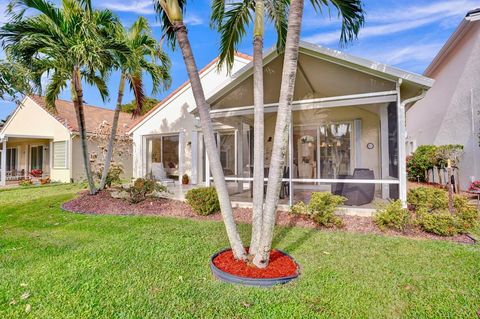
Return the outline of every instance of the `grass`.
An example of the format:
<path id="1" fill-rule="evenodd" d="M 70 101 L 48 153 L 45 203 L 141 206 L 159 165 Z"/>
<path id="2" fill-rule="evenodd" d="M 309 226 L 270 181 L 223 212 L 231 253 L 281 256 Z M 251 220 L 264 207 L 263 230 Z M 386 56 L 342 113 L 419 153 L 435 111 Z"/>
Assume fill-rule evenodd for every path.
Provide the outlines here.
<path id="1" fill-rule="evenodd" d="M 72 185 L 10 190 L 0 193 L 0 318 L 280 318 L 475 318 L 480 305 L 480 246 L 469 246 L 446 242 L 320 231 L 296 228 L 276 228 L 275 246 L 292 254 L 302 266 L 302 274 L 299 280 L 285 286 L 266 289 L 234 286 L 222 283 L 212 278 L 208 265 L 209 255 L 228 245 L 222 223 L 151 217 L 77 215 L 61 211 L 59 204 L 73 197 L 80 187 Z M 242 237 L 249 239 L 249 227 L 241 224 Z M 20 295 L 29 292 L 29 297 L 23 301 Z M 27 304 L 31 306 L 31 310 L 26 317 Z"/>

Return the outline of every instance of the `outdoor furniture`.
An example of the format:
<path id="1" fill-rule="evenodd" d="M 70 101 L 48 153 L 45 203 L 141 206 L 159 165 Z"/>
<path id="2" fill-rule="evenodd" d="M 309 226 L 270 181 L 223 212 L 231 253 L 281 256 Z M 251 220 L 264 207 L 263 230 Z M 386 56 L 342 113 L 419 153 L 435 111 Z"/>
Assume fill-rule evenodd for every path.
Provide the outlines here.
<path id="1" fill-rule="evenodd" d="M 468 194 L 475 195 L 477 199 L 477 209 L 479 209 L 480 211 L 480 190 L 473 190 L 471 191 L 467 191 Z"/>
<path id="2" fill-rule="evenodd" d="M 151 174 L 154 179 L 163 183 L 173 183 L 173 186 L 175 186 L 175 180 L 171 179 L 167 177 L 166 172 L 164 168 L 163 163 L 152 163 L 151 166 Z"/>
<path id="3" fill-rule="evenodd" d="M 347 198 L 345 205 L 350 206 L 359 206 L 367 204 L 372 202 L 374 198 L 375 190 L 375 184 L 353 183 L 333 183 L 332 186 L 332 193 Z M 340 179 L 361 179 L 365 180 L 374 179 L 374 172 L 369 169 L 355 169 L 353 175 L 344 175 L 337 177 Z"/>

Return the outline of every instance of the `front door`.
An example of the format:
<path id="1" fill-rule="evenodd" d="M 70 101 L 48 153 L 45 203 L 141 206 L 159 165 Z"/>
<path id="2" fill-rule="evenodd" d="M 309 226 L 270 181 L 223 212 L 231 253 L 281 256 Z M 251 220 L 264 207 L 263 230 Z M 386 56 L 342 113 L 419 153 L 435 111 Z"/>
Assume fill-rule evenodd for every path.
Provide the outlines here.
<path id="1" fill-rule="evenodd" d="M 30 169 L 31 171 L 36 170 L 43 170 L 43 146 L 39 145 L 41 146 L 31 146 L 30 151 Z"/>

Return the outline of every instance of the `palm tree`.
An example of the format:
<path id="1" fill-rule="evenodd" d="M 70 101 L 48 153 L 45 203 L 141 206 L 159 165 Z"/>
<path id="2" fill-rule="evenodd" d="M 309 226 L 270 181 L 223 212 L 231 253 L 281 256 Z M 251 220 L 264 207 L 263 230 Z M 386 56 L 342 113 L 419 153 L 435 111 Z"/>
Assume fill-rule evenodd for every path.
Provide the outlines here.
<path id="1" fill-rule="evenodd" d="M 212 174 L 219 199 L 222 215 L 225 225 L 228 238 L 235 258 L 242 260 L 246 260 L 247 256 L 235 223 L 233 216 L 233 212 L 224 175 L 216 145 L 210 112 L 210 107 L 207 103 L 195 60 L 187 33 L 187 29 L 183 19 L 183 14 L 186 4 L 186 0 L 156 0 L 155 7 L 162 21 L 162 28 L 169 43 L 174 48 L 177 41 L 182 53 L 187 70 L 194 98 L 199 112 L 201 128 L 203 132 L 205 145 L 209 160 Z"/>
<path id="2" fill-rule="evenodd" d="M 253 260 L 254 265 L 260 268 L 264 268 L 268 265 L 276 216 L 276 209 L 278 202 L 286 156 L 289 136 L 289 130 L 291 115 L 291 105 L 293 98 L 299 51 L 299 45 L 304 5 L 304 0 L 291 0 L 288 22 L 288 29 L 285 47 L 284 61 L 279 102 L 270 167 L 264 213 L 264 217 L 261 242 L 259 250 Z M 355 39 L 364 23 L 364 11 L 360 0 L 310 0 L 315 9 L 321 12 L 324 7 L 333 6 L 337 11 L 342 20 L 340 43 L 345 44 Z"/>
<path id="3" fill-rule="evenodd" d="M 34 77 L 31 71 L 27 68 L 19 63 L 12 61 L 8 57 L 4 60 L 0 60 L 0 100 L 9 100 L 19 102 L 20 96 L 32 93 L 37 90 L 39 86 L 37 83 L 33 83 Z"/>
<path id="4" fill-rule="evenodd" d="M 253 36 L 253 75 L 254 83 L 253 87 L 254 103 L 254 143 L 253 200 L 252 233 L 249 254 L 254 255 L 258 252 L 262 231 L 264 195 L 264 92 L 263 69 L 263 44 L 265 29 L 265 14 L 275 27 L 277 32 L 277 50 L 283 50 L 285 42 L 287 27 L 287 11 L 290 0 L 245 0 L 227 5 L 225 0 L 214 0 L 212 7 L 212 23 L 221 35 L 221 48 L 219 66 L 226 62 L 229 72 L 234 64 L 234 54 L 240 42 L 246 33 L 246 28 L 252 21 L 254 25 Z"/>
<path id="5" fill-rule="evenodd" d="M 126 48 L 110 37 L 111 30 L 117 28 L 118 20 L 109 10 L 93 10 L 91 0 L 62 0 L 60 9 L 45 0 L 13 0 L 8 9 L 13 19 L 0 29 L 0 37 L 3 41 L 4 49 L 19 62 L 33 69 L 38 75 L 45 74 L 49 76 L 50 80 L 46 89 L 46 104 L 54 110 L 56 100 L 61 91 L 70 85 L 71 97 L 75 108 L 81 141 L 83 160 L 90 193 L 95 195 L 96 191 L 90 166 L 84 113 L 82 80 L 96 87 L 104 101 L 108 96 L 106 81 L 107 71 L 111 69 L 114 58 L 114 52 L 120 51 L 129 52 Z M 36 11 L 38 15 L 28 16 L 23 14 L 30 9 Z"/>
<path id="6" fill-rule="evenodd" d="M 128 31 L 120 24 L 114 33 L 114 37 L 129 48 L 129 52 L 126 54 L 121 53 L 116 55 L 118 67 L 121 72 L 116 105 L 110 136 L 108 144 L 107 153 L 100 183 L 99 189 L 104 189 L 110 167 L 117 130 L 119 117 L 122 107 L 123 98 L 126 82 L 128 82 L 130 87 L 134 94 L 136 106 L 132 113 L 136 116 L 141 114 L 146 100 L 144 93 L 143 80 L 143 72 L 145 72 L 151 77 L 153 85 L 152 92 L 153 94 L 157 93 L 159 89 L 167 88 L 170 84 L 171 80 L 169 73 L 170 61 L 168 57 L 162 50 L 158 42 L 152 37 L 150 27 L 147 20 L 143 17 L 139 17 Z"/>

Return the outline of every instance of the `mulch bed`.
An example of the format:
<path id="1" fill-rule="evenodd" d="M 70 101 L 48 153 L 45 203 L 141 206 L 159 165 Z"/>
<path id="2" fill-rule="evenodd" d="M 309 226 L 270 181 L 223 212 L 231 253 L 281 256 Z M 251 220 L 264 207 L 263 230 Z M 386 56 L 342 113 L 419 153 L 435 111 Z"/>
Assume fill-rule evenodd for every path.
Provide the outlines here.
<path id="1" fill-rule="evenodd" d="M 157 199 L 150 199 L 138 204 L 132 204 L 125 200 L 112 198 L 109 191 L 103 191 L 93 197 L 84 191 L 79 193 L 78 197 L 70 201 L 63 204 L 62 208 L 70 212 L 86 214 L 117 215 L 146 215 L 185 218 L 200 220 L 221 221 L 222 217 L 220 213 L 214 214 L 207 216 L 199 216 L 184 202 L 161 198 Z M 451 237 L 444 237 L 424 232 L 416 228 L 408 229 L 404 232 L 400 232 L 392 230 L 381 231 L 374 223 L 372 217 L 348 216 L 342 216 L 344 226 L 339 231 L 367 234 L 371 233 L 422 239 L 447 240 L 467 244 L 474 244 L 475 242 L 472 238 L 466 235 L 459 235 Z M 281 226 L 294 227 L 313 228 L 326 231 L 337 231 L 340 229 L 321 227 L 312 221 L 300 216 L 293 215 L 287 212 L 278 212 L 276 224 Z M 234 209 L 234 218 L 237 223 L 251 223 L 251 209 L 242 208 Z"/>
<path id="2" fill-rule="evenodd" d="M 277 250 L 273 249 L 270 253 L 269 265 L 265 269 L 260 269 L 248 264 L 245 262 L 234 258 L 232 250 L 227 250 L 219 254 L 213 261 L 214 265 L 221 270 L 235 276 L 250 278 L 278 278 L 294 276 L 298 273 L 298 267 L 291 257 Z"/>

